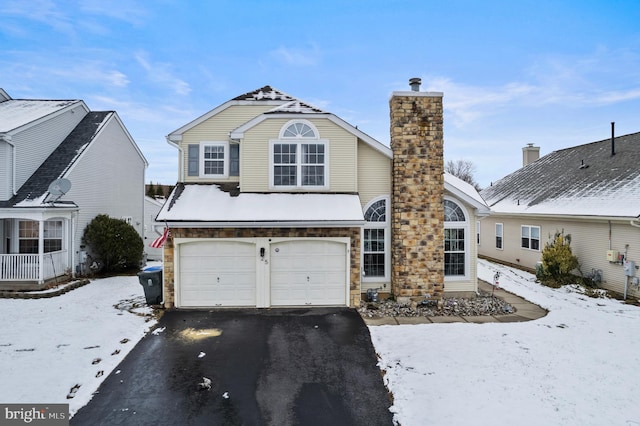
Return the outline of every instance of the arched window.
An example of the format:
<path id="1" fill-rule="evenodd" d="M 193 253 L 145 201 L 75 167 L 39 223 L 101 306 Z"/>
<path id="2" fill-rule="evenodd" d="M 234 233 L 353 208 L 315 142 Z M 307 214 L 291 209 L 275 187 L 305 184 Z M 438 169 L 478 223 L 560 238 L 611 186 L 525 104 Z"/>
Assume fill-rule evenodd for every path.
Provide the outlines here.
<path id="1" fill-rule="evenodd" d="M 452 200 L 445 199 L 444 203 L 445 223 L 445 277 L 462 277 L 467 275 L 468 245 L 468 224 L 467 217 L 462 207 Z"/>
<path id="2" fill-rule="evenodd" d="M 282 134 L 282 138 L 317 138 L 316 132 L 314 130 L 310 125 L 304 122 L 293 122 L 285 128 Z"/>
<path id="3" fill-rule="evenodd" d="M 389 230 L 387 207 L 388 203 L 386 198 L 381 198 L 372 202 L 366 207 L 364 215 L 366 222 L 363 231 L 363 265 L 364 279 L 386 278 L 388 274 L 389 254 L 388 246 Z"/>

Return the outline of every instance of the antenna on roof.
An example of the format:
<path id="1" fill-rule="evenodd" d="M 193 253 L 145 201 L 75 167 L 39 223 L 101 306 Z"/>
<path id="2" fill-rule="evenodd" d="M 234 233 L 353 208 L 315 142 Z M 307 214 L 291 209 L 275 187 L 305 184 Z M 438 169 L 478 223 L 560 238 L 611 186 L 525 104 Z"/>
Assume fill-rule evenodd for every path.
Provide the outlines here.
<path id="1" fill-rule="evenodd" d="M 65 178 L 60 178 L 55 180 L 49 185 L 48 190 L 49 194 L 57 198 L 51 201 L 55 202 L 57 201 L 70 190 L 71 186 L 71 182 Z"/>

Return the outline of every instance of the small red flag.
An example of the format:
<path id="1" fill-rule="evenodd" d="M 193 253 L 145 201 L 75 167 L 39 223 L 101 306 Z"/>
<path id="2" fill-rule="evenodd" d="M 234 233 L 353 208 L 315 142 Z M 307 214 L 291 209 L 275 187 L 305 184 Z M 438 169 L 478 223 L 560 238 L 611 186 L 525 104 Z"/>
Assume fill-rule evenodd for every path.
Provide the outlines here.
<path id="1" fill-rule="evenodd" d="M 163 234 L 155 239 L 150 245 L 150 247 L 155 248 L 162 248 L 167 239 L 169 235 L 169 228 L 165 227 Z"/>

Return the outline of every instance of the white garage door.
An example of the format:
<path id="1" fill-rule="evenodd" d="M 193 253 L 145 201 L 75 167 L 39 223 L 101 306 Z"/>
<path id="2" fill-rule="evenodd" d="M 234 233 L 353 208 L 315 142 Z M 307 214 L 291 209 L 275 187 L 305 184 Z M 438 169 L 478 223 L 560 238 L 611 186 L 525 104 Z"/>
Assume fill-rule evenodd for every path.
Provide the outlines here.
<path id="1" fill-rule="evenodd" d="M 308 240 L 294 240 L 282 242 L 272 243 L 270 248 L 271 266 L 271 306 L 327 305 L 346 305 L 347 286 L 346 271 L 347 266 L 346 255 L 346 244 L 332 241 Z"/>
<path id="2" fill-rule="evenodd" d="M 249 306 L 256 306 L 256 246 L 254 241 L 241 242 L 237 241 L 204 241 L 180 244 L 179 275 L 179 307 Z"/>

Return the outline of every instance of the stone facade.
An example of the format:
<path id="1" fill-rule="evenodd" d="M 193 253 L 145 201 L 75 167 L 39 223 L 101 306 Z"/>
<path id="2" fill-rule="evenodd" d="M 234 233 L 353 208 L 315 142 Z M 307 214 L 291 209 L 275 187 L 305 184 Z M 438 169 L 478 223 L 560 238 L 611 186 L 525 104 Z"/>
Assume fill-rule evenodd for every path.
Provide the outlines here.
<path id="1" fill-rule="evenodd" d="M 163 286 L 165 307 L 170 308 L 175 304 L 174 238 L 264 238 L 303 237 L 307 238 L 320 237 L 350 237 L 350 306 L 355 307 L 359 306 L 361 296 L 360 291 L 360 261 L 361 233 L 359 227 L 354 228 L 220 228 L 170 228 L 170 235 L 164 246 L 164 259 Z"/>
<path id="2" fill-rule="evenodd" d="M 391 236 L 392 292 L 398 297 L 425 297 L 440 298 L 444 290 L 444 170 L 443 147 L 443 112 L 442 93 L 409 91 L 405 92 L 394 92 L 390 100 L 390 118 L 391 148 L 393 153 L 391 214 Z"/>

